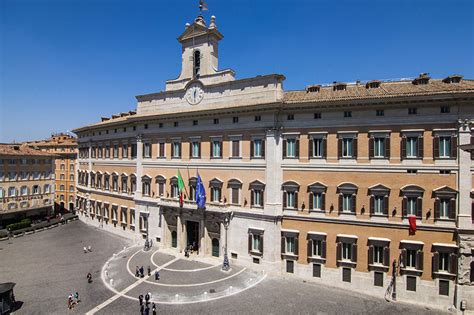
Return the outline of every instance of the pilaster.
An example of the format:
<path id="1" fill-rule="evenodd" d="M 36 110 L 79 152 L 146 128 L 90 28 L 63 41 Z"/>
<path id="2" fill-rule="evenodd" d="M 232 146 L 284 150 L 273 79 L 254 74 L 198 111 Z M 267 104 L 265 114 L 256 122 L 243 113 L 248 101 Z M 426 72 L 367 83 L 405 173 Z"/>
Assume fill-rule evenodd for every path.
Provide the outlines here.
<path id="1" fill-rule="evenodd" d="M 282 157 L 282 145 L 281 132 L 276 129 L 270 129 L 266 131 L 266 139 L 265 143 L 266 147 L 266 155 L 265 159 L 266 163 L 265 182 L 265 198 L 264 213 L 274 215 L 282 215 L 282 200 L 281 185 L 283 178 L 283 172 L 281 167 Z"/>
<path id="2" fill-rule="evenodd" d="M 470 195 L 472 188 L 471 159 L 470 152 L 462 150 L 458 148 L 458 163 L 459 167 L 458 178 L 458 204 L 457 227 L 460 229 L 472 229 L 471 208 L 471 200 Z M 458 130 L 458 141 L 459 145 L 470 144 L 471 130 L 469 121 L 459 121 Z"/>

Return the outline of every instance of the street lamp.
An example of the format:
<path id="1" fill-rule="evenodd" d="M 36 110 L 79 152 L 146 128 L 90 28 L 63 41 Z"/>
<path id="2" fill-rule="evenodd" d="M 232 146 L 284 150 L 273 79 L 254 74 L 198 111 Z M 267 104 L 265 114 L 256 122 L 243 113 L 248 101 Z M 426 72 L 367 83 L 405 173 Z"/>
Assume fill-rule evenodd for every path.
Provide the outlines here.
<path id="1" fill-rule="evenodd" d="M 223 263 L 222 268 L 223 271 L 227 271 L 230 269 L 230 265 L 228 257 L 227 248 L 227 233 L 230 222 L 230 213 L 227 213 L 224 218 L 223 223 L 225 230 L 225 240 L 224 255 L 224 259 Z"/>

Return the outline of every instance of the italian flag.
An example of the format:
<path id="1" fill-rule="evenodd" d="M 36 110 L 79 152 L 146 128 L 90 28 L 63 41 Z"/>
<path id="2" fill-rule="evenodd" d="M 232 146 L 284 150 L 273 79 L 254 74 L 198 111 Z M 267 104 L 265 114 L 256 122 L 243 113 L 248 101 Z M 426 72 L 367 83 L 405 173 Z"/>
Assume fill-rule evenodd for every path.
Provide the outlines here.
<path id="1" fill-rule="evenodd" d="M 181 207 L 183 207 L 183 202 L 184 202 L 183 198 L 183 194 L 185 187 L 185 185 L 183 179 L 179 170 L 178 168 L 178 175 L 177 173 L 178 181 L 179 199 L 180 208 Z"/>

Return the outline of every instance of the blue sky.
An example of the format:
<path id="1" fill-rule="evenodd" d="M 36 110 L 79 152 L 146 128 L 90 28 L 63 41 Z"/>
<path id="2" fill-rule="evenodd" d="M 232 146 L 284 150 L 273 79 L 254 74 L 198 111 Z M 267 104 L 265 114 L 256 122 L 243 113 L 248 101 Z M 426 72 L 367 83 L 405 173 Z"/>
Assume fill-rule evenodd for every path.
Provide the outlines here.
<path id="1" fill-rule="evenodd" d="M 181 48 L 176 39 L 184 30 L 185 23 L 193 20 L 197 14 L 197 0 L 0 0 L 0 142 L 20 141 L 46 138 L 53 132 L 64 131 L 98 121 L 101 117 L 136 108 L 135 95 L 163 91 L 165 80 L 175 78 L 180 74 Z M 219 46 L 219 68 L 234 68 L 239 79 L 272 72 L 286 75 L 285 90 L 301 89 L 310 84 L 362 80 L 413 77 L 422 72 L 429 72 L 432 77 L 440 78 L 453 73 L 459 73 L 474 80 L 474 1 L 468 0 L 405 0 L 341 0 L 337 1 L 299 0 L 208 0 L 207 21 L 210 15 L 216 15 L 218 28 L 225 35 Z"/>

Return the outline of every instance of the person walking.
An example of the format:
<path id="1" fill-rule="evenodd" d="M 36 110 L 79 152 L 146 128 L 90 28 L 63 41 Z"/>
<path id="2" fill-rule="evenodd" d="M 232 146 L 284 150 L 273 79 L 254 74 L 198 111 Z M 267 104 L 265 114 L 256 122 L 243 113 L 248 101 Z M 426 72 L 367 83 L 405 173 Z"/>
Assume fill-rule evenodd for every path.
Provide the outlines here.
<path id="1" fill-rule="evenodd" d="M 140 314 L 143 315 L 144 315 L 144 306 L 145 305 L 141 304 L 140 309 Z"/>
<path id="2" fill-rule="evenodd" d="M 156 311 L 156 306 L 154 302 L 152 304 L 152 315 L 156 315 L 157 314 Z"/>
<path id="3" fill-rule="evenodd" d="M 90 272 L 87 274 L 87 277 L 88 283 L 92 283 L 92 276 Z"/>
<path id="4" fill-rule="evenodd" d="M 80 299 L 79 301 L 79 293 L 76 291 L 74 295 L 75 302 L 78 303 L 79 303 Z"/>
<path id="5" fill-rule="evenodd" d="M 140 305 L 142 306 L 143 304 L 143 296 L 141 293 L 138 298 L 139 300 Z"/>
<path id="6" fill-rule="evenodd" d="M 139 268 L 140 267 L 136 266 L 136 270 L 135 275 L 137 277 L 139 277 Z"/>
<path id="7" fill-rule="evenodd" d="M 148 292 L 145 296 L 145 302 L 148 308 L 148 306 L 150 298 L 150 296 Z"/>
<path id="8" fill-rule="evenodd" d="M 148 265 L 147 270 L 148 276 L 151 276 L 151 267 L 149 266 Z"/>
<path id="9" fill-rule="evenodd" d="M 142 265 L 140 268 L 140 274 L 143 279 L 144 276 L 144 269 Z"/>
<path id="10" fill-rule="evenodd" d="M 160 275 L 158 270 L 156 271 L 155 272 L 155 279 L 156 281 L 160 280 Z"/>

